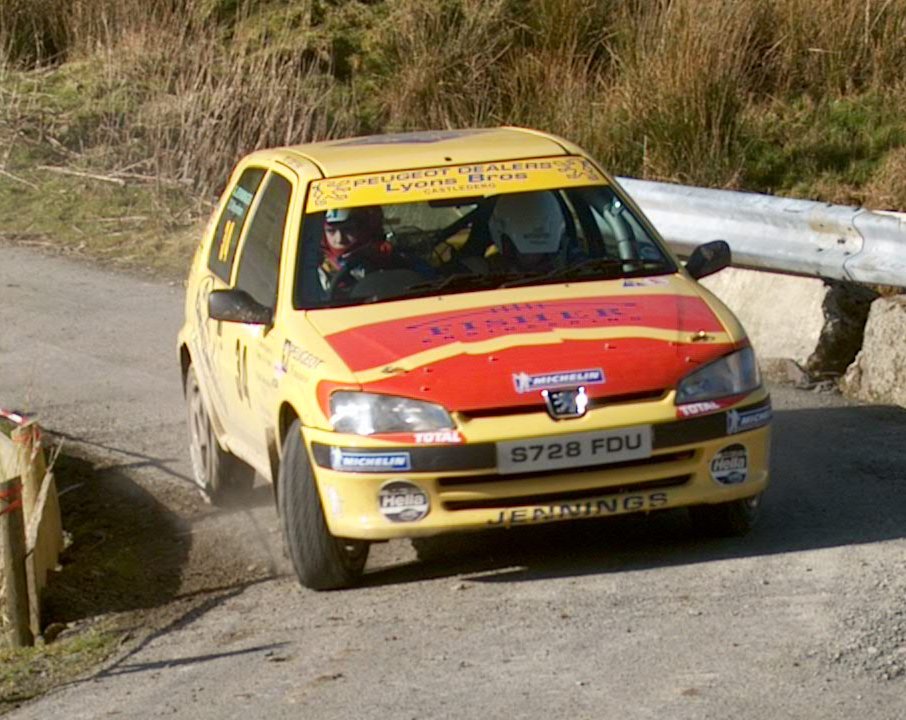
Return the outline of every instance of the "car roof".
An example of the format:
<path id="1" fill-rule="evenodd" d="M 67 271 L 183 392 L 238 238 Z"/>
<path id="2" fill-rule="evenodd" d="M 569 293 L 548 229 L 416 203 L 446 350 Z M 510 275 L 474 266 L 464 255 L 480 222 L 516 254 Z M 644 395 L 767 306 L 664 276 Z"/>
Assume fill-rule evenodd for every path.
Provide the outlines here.
<path id="1" fill-rule="evenodd" d="M 259 151 L 251 156 L 263 156 L 292 165 L 299 160 L 307 160 L 315 164 L 325 177 L 333 177 L 423 167 L 489 162 L 571 154 L 584 154 L 578 147 L 558 137 L 526 128 L 500 127 L 399 133 L 347 138 Z"/>

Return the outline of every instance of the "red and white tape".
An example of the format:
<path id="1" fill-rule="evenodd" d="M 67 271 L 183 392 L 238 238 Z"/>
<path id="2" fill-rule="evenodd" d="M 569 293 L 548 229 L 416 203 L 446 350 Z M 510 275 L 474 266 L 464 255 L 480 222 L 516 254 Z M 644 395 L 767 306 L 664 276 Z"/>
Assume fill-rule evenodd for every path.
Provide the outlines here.
<path id="1" fill-rule="evenodd" d="M 28 418 L 23 414 L 13 411 L 8 411 L 0 407 L 0 416 L 20 425 L 25 423 Z"/>

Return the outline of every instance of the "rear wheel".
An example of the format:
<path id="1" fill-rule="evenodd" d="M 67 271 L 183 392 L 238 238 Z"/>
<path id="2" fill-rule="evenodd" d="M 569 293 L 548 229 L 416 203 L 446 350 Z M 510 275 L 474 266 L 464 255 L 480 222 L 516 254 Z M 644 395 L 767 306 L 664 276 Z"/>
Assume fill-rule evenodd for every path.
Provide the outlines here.
<path id="1" fill-rule="evenodd" d="M 190 454 L 194 480 L 206 501 L 218 506 L 227 505 L 240 499 L 249 493 L 254 483 L 254 470 L 219 445 L 202 397 L 194 367 L 190 366 L 187 373 L 185 385 Z"/>
<path id="2" fill-rule="evenodd" d="M 707 505 L 693 506 L 688 509 L 693 526 L 701 533 L 712 536 L 724 537 L 741 536 L 747 534 L 755 525 L 759 516 L 762 495 L 760 494 L 751 497 L 713 505 Z"/>
<path id="3" fill-rule="evenodd" d="M 284 446 L 279 475 L 280 507 L 288 553 L 302 586 L 317 590 L 341 589 L 355 584 L 361 576 L 368 556 L 369 545 L 367 541 L 338 538 L 332 535 L 328 529 L 315 479 L 302 439 L 300 422 L 296 419 L 290 427 Z"/>

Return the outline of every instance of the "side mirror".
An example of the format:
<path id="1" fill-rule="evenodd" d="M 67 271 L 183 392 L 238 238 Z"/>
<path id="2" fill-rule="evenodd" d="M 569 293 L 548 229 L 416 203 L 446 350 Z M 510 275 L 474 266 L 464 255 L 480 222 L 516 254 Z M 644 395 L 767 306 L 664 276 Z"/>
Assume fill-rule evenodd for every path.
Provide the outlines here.
<path id="1" fill-rule="evenodd" d="M 216 320 L 246 324 L 270 326 L 273 320 L 273 310 L 257 302 L 245 291 L 237 289 L 228 289 L 226 290 L 213 290 L 210 294 L 208 302 L 208 314 L 211 319 Z"/>
<path id="2" fill-rule="evenodd" d="M 731 264 L 731 251 L 727 242 L 722 240 L 716 240 L 697 247 L 688 259 L 685 268 L 693 278 L 698 279 L 715 273 Z"/>

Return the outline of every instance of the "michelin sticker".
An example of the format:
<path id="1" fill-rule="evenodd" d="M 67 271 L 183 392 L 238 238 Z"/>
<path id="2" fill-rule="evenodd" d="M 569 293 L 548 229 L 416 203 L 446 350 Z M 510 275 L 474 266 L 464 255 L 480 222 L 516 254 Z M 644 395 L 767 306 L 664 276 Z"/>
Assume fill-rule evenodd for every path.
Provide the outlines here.
<path id="1" fill-rule="evenodd" d="M 731 435 L 744 432 L 761 427 L 769 423 L 772 417 L 772 410 L 770 406 L 766 406 L 752 410 L 746 411 L 731 410 L 727 412 L 727 434 Z"/>
<path id="2" fill-rule="evenodd" d="M 746 481 L 748 464 L 747 451 L 743 445 L 737 443 L 724 448 L 714 456 L 710 464 L 711 475 L 714 480 L 723 485 L 731 485 L 740 484 Z"/>
<path id="3" fill-rule="evenodd" d="M 538 390 L 601 384 L 605 383 L 605 377 L 602 369 L 598 368 L 530 375 L 524 372 L 513 374 L 512 378 L 516 392 L 521 394 Z"/>
<path id="4" fill-rule="evenodd" d="M 415 522 L 421 520 L 429 513 L 429 501 L 428 494 L 415 484 L 405 481 L 392 481 L 382 485 L 378 494 L 379 508 L 382 515 L 392 522 Z"/>
<path id="5" fill-rule="evenodd" d="M 338 448 L 331 448 L 331 469 L 355 472 L 371 472 L 375 473 L 407 471 L 411 469 L 410 455 L 406 452 L 380 453 L 360 453 L 345 451 Z"/>

